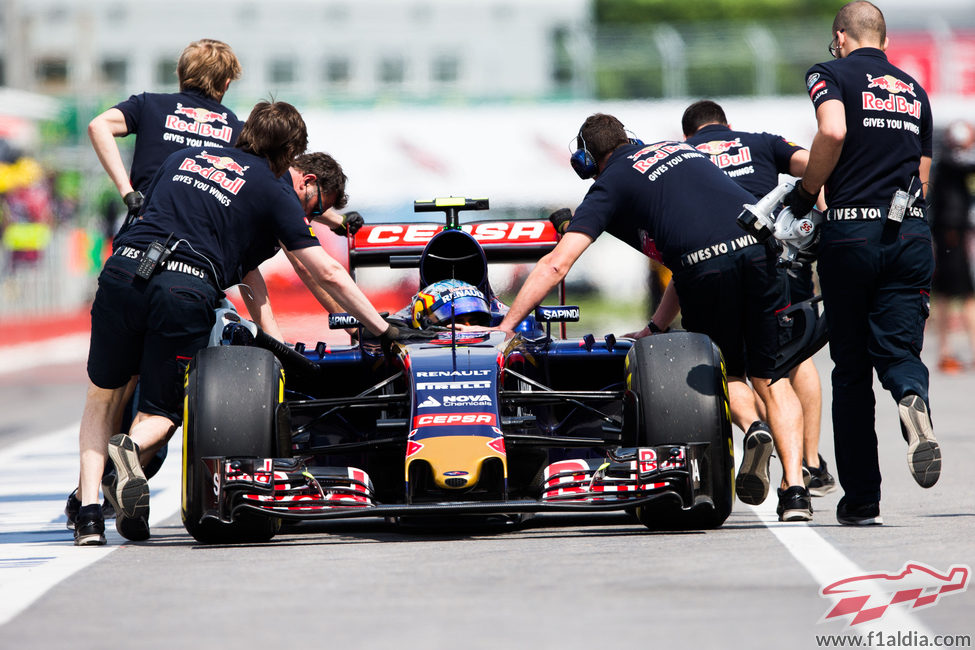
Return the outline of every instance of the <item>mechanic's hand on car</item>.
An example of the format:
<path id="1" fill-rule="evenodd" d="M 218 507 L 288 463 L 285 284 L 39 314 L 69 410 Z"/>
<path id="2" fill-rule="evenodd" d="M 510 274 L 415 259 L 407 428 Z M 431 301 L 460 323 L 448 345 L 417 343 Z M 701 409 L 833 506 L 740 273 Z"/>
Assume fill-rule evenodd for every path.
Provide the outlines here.
<path id="1" fill-rule="evenodd" d="M 571 211 L 567 208 L 562 208 L 550 214 L 549 219 L 559 234 L 564 234 L 571 221 L 572 216 Z"/>
<path id="2" fill-rule="evenodd" d="M 344 214 L 342 220 L 342 224 L 334 227 L 332 231 L 340 236 L 355 235 L 358 230 L 364 225 L 364 218 L 356 211 L 351 211 Z"/>
<path id="3" fill-rule="evenodd" d="M 656 334 L 669 332 L 670 328 L 661 328 L 655 324 L 653 320 L 651 319 L 646 327 L 639 331 L 628 333 L 623 335 L 624 338 L 630 338 L 637 339 Z"/>
<path id="4" fill-rule="evenodd" d="M 784 205 L 790 208 L 794 217 L 799 218 L 809 213 L 815 205 L 818 196 L 809 192 L 804 188 L 801 179 L 795 183 L 792 190 L 787 194 L 783 200 Z"/>
<path id="5" fill-rule="evenodd" d="M 142 207 L 144 202 L 144 197 L 142 193 L 136 190 L 129 192 L 123 196 L 123 201 L 127 208 L 127 212 L 129 216 L 136 215 Z"/>

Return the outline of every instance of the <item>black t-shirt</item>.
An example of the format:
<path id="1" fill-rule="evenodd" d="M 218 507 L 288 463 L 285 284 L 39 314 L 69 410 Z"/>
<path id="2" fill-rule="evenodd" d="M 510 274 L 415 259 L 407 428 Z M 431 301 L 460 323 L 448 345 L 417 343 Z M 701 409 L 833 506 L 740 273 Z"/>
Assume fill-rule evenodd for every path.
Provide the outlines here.
<path id="1" fill-rule="evenodd" d="M 133 188 L 144 194 L 155 172 L 169 155 L 183 148 L 201 146 L 211 149 L 233 146 L 243 124 L 234 113 L 218 102 L 193 89 L 183 92 L 168 94 L 144 93 L 132 96 L 114 107 L 122 112 L 129 134 L 137 134 L 130 177 Z"/>
<path id="2" fill-rule="evenodd" d="M 225 288 L 239 281 L 241 265 L 258 251 L 273 253 L 273 244 L 280 241 L 290 250 L 320 245 L 288 178 L 275 177 L 265 159 L 234 148 L 217 150 L 215 154 L 205 148 L 188 148 L 175 153 L 167 158 L 150 184 L 142 217 L 119 237 L 118 244 L 143 249 L 154 240 L 164 241 L 172 234 L 172 241 L 184 240 L 175 247 L 173 258 L 208 268 L 207 260 L 214 265 L 219 287 Z"/>
<path id="3" fill-rule="evenodd" d="M 639 251 L 651 257 L 653 244 L 660 253 L 664 264 L 673 269 L 680 268 L 680 255 L 721 242 L 734 241 L 748 236 L 735 222 L 745 203 L 754 203 L 754 197 L 728 177 L 703 154 L 686 143 L 664 141 L 648 145 L 623 145 L 611 154 L 606 166 L 576 210 L 567 231 L 584 233 L 595 240 L 604 230 Z"/>
<path id="4" fill-rule="evenodd" d="M 801 146 L 769 133 L 756 133 L 733 131 L 727 125 L 714 124 L 703 127 L 695 134 L 687 138 L 687 142 L 703 153 L 709 155 L 713 163 L 757 198 L 763 197 L 778 185 L 778 173 L 790 174 L 790 161 L 795 152 L 803 150 Z"/>
<path id="5" fill-rule="evenodd" d="M 909 190 L 912 178 L 918 177 L 920 157 L 932 155 L 932 115 L 926 91 L 913 78 L 889 63 L 885 54 L 877 48 L 859 48 L 845 57 L 812 66 L 807 73 L 806 81 L 810 96 L 815 108 L 830 100 L 839 100 L 845 105 L 846 135 L 839 159 L 825 185 L 828 207 L 888 207 L 895 190 Z M 916 207 L 923 207 L 923 199 L 919 197 Z"/>

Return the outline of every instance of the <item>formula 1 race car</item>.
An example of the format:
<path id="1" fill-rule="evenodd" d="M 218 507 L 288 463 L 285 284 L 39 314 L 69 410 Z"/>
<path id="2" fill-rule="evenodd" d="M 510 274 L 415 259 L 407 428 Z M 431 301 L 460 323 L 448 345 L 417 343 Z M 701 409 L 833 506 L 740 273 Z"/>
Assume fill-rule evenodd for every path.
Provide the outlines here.
<path id="1" fill-rule="evenodd" d="M 708 337 L 683 331 L 635 339 L 587 336 L 575 340 L 553 336 L 551 329 L 579 319 L 580 309 L 564 304 L 538 307 L 507 342 L 502 332 L 441 330 L 428 339 L 395 343 L 385 349 L 359 327 L 358 341 L 348 345 L 287 346 L 267 336 L 228 306 L 219 310 L 210 345 L 195 356 L 187 372 L 184 421 L 182 516 L 186 530 L 202 543 L 267 541 L 279 530 L 281 521 L 375 516 L 402 523 L 488 517 L 519 521 L 532 513 L 626 510 L 650 529 L 718 528 L 732 509 L 733 457 L 726 377 L 720 352 Z M 500 321 L 506 308 L 495 298 L 488 280 L 488 262 L 531 262 L 553 248 L 559 236 L 548 221 L 481 221 L 460 225 L 460 211 L 488 209 L 487 199 L 448 198 L 415 203 L 416 212 L 444 211 L 447 223 L 366 224 L 350 241 L 349 267 L 418 268 L 421 288 L 446 280 L 465 282 L 490 300 L 490 325 Z M 347 314 L 329 316 L 330 328 L 352 329 L 359 324 Z"/>

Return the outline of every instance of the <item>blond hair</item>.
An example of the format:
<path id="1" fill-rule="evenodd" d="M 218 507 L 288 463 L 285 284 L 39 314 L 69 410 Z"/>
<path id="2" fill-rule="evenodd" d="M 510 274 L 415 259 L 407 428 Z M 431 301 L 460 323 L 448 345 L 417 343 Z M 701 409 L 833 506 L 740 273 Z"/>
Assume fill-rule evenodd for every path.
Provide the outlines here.
<path id="1" fill-rule="evenodd" d="M 210 39 L 200 39 L 189 44 L 180 55 L 177 66 L 177 74 L 180 90 L 197 89 L 210 98 L 220 101 L 224 95 L 228 82 L 240 79 L 241 67 L 239 61 L 230 46 L 221 41 Z"/>

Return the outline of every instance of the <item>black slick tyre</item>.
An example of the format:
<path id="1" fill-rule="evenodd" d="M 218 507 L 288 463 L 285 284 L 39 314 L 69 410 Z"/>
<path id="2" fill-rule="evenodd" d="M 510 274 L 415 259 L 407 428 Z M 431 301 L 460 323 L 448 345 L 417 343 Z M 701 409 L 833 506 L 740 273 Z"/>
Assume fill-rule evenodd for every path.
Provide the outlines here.
<path id="1" fill-rule="evenodd" d="M 275 424 L 283 388 L 284 377 L 280 363 L 271 352 L 260 348 L 240 346 L 218 346 L 204 349 L 194 357 L 187 374 L 183 429 L 183 469 L 181 514 L 186 531 L 200 543 L 230 543 L 261 542 L 270 540 L 280 528 L 280 519 L 251 513 L 240 513 L 230 525 L 211 519 L 201 521 L 208 493 L 212 495 L 214 488 L 211 476 L 202 459 L 211 456 L 249 456 L 267 458 L 279 456 Z"/>
<path id="2" fill-rule="evenodd" d="M 720 352 L 707 335 L 685 332 L 675 332 L 639 338 L 628 353 L 626 362 L 627 386 L 637 400 L 636 423 L 627 429 L 635 432 L 637 446 L 653 446 L 704 442 L 710 444 L 700 466 L 701 493 L 712 495 L 713 504 L 701 503 L 688 510 L 682 510 L 673 502 L 652 503 L 635 509 L 637 518 L 650 529 L 709 529 L 721 526 L 732 510 L 734 463 L 726 377 Z"/>

